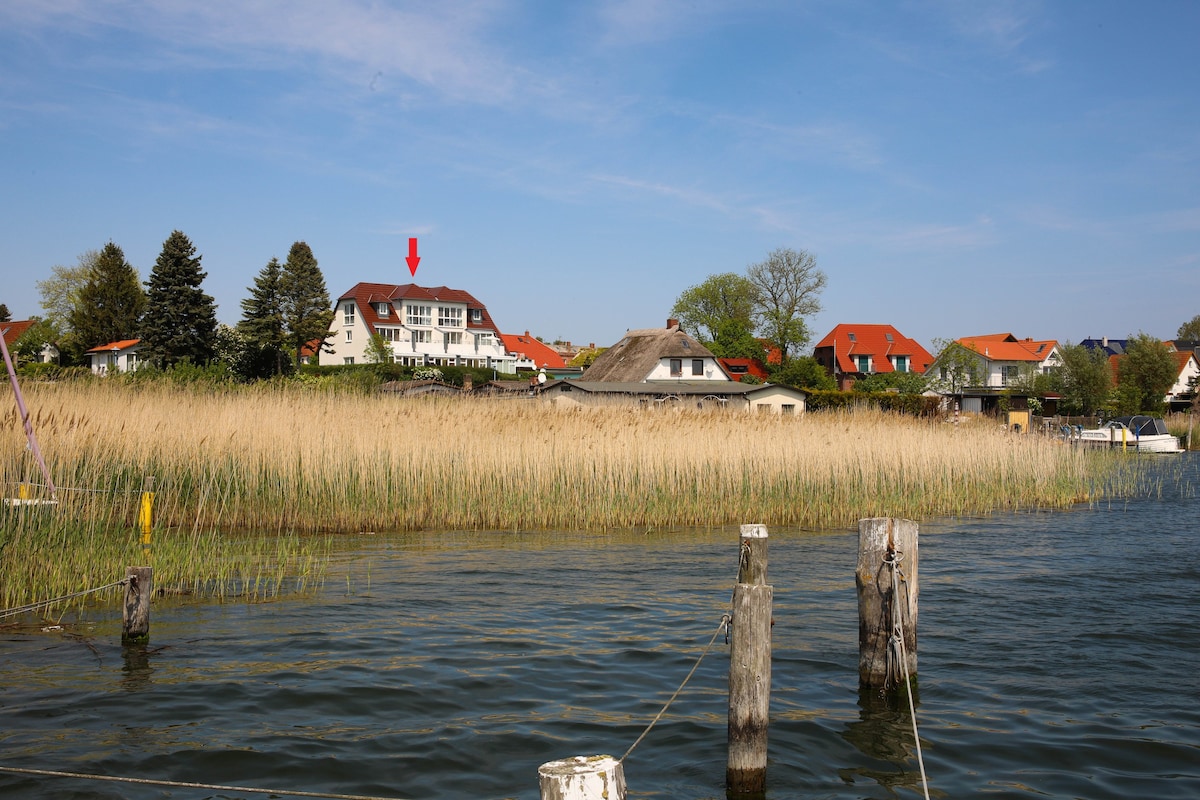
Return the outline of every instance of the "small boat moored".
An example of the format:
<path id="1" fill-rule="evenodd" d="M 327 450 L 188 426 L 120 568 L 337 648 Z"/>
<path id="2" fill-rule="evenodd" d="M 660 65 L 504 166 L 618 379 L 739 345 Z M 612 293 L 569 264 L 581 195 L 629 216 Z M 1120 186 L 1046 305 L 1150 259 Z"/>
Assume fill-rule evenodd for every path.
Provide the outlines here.
<path id="1" fill-rule="evenodd" d="M 1183 449 L 1178 438 L 1168 432 L 1165 422 L 1162 418 L 1143 415 L 1116 418 L 1097 429 L 1077 429 L 1069 436 L 1073 441 L 1086 445 L 1119 447 L 1148 453 L 1182 453 Z"/>

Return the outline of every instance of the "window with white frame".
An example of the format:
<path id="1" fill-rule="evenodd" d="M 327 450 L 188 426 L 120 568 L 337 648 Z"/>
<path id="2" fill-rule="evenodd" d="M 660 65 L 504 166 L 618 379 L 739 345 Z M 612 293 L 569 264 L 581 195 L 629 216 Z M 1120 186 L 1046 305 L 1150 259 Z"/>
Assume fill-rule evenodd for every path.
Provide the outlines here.
<path id="1" fill-rule="evenodd" d="M 682 376 L 682 359 L 672 358 L 669 362 L 670 375 L 674 377 Z"/>
<path id="2" fill-rule="evenodd" d="M 704 363 L 703 359 L 692 359 L 692 367 L 691 374 L 694 376 L 702 376 L 704 373 Z"/>
<path id="3" fill-rule="evenodd" d="M 464 309 L 460 307 L 438 307 L 438 325 L 441 327 L 463 327 L 463 319 Z"/>
<path id="4" fill-rule="evenodd" d="M 376 331 L 381 338 L 386 341 L 391 342 L 401 341 L 401 334 L 400 329 L 387 327 L 377 327 Z"/>
<path id="5" fill-rule="evenodd" d="M 896 372 L 908 372 L 908 357 L 904 355 L 897 355 L 893 357 L 893 365 Z"/>
<path id="6" fill-rule="evenodd" d="M 476 335 L 476 340 L 477 346 L 486 347 L 493 346 L 495 343 L 495 339 L 492 333 L 484 333 Z"/>
<path id="7" fill-rule="evenodd" d="M 471 321 L 477 323 L 482 322 L 482 309 L 476 308 L 470 309 L 470 315 Z"/>
<path id="8" fill-rule="evenodd" d="M 352 343 L 353 337 L 353 330 L 345 330 L 345 343 Z"/>
<path id="9" fill-rule="evenodd" d="M 352 325 L 355 323 L 356 313 L 356 305 L 352 302 L 347 302 L 344 307 L 344 325 Z"/>
<path id="10" fill-rule="evenodd" d="M 444 334 L 446 343 L 452 345 L 462 345 L 462 333 L 458 331 L 449 331 Z"/>
<path id="11" fill-rule="evenodd" d="M 353 356 L 347 356 L 343 358 L 343 363 L 347 365 L 351 365 L 355 363 L 355 360 Z"/>
<path id="12" fill-rule="evenodd" d="M 432 331 L 426 330 L 414 330 L 412 333 L 412 340 L 414 344 L 419 343 L 430 343 L 432 340 Z"/>
<path id="13" fill-rule="evenodd" d="M 430 326 L 432 323 L 432 307 L 423 305 L 410 305 L 407 306 L 407 325 L 421 325 Z"/>
<path id="14" fill-rule="evenodd" d="M 390 310 L 390 304 L 386 302 L 380 302 L 375 305 L 376 312 L 379 317 L 385 317 L 389 316 Z"/>
<path id="15" fill-rule="evenodd" d="M 1016 382 L 1019 376 L 1019 367 L 1016 365 L 1001 365 L 1000 369 L 1001 377 L 1001 383 L 1006 386 Z"/>

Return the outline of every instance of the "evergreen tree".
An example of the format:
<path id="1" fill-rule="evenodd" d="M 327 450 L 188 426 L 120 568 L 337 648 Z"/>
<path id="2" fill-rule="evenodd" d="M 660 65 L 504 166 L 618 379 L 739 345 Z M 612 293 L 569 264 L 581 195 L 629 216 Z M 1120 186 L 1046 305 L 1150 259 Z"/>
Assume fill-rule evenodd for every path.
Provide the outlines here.
<path id="1" fill-rule="evenodd" d="M 148 302 L 137 272 L 127 261 L 120 247 L 110 242 L 102 248 L 77 296 L 69 315 L 69 324 L 82 351 L 101 345 L 138 337 L 140 318 Z"/>
<path id="2" fill-rule="evenodd" d="M 314 352 L 318 352 L 326 346 L 325 341 L 331 334 L 329 329 L 334 316 L 324 278 L 310 247 L 304 241 L 297 241 L 291 248 L 279 280 L 285 332 L 288 344 L 294 353 L 295 363 L 299 364 L 303 347 L 314 342 Z"/>
<path id="3" fill-rule="evenodd" d="M 11 321 L 11 314 L 6 304 L 0 303 L 0 322 L 7 322 Z"/>
<path id="4" fill-rule="evenodd" d="M 282 267 L 274 256 L 257 276 L 254 285 L 249 288 L 250 296 L 241 301 L 243 316 L 237 327 L 248 348 L 247 362 L 254 377 L 266 377 L 271 374 L 280 375 L 285 373 L 285 367 L 290 363 L 286 357 L 289 342 L 284 319 L 284 302 L 281 290 Z"/>
<path id="5" fill-rule="evenodd" d="M 148 297 L 141 333 L 143 357 L 161 368 L 168 368 L 185 359 L 199 365 L 209 363 L 215 356 L 216 310 L 213 298 L 200 289 L 206 273 L 201 270 L 201 256 L 196 255 L 196 248 L 185 234 L 175 229 L 166 240 L 147 283 Z"/>

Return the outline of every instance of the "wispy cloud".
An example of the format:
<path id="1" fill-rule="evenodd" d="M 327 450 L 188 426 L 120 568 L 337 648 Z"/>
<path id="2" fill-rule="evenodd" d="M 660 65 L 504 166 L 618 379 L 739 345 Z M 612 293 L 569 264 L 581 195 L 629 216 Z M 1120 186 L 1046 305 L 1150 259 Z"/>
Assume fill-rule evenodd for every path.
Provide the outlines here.
<path id="1" fill-rule="evenodd" d="M 667 197 L 694 206 L 702 207 L 722 212 L 728 212 L 730 207 L 726 200 L 714 193 L 692 187 L 685 187 L 608 174 L 594 174 L 587 177 L 595 183 L 631 190 L 637 194 Z"/>

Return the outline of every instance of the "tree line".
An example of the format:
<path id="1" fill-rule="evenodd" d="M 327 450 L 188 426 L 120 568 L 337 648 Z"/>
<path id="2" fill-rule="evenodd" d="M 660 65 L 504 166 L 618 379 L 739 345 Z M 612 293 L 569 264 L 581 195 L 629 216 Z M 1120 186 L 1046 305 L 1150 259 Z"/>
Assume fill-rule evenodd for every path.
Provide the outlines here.
<path id="1" fill-rule="evenodd" d="M 44 312 L 18 340 L 13 350 L 24 359 L 37 360 L 47 344 L 55 349 L 62 366 L 87 366 L 89 350 L 105 344 L 140 339 L 139 360 L 155 368 L 166 371 L 184 363 L 203 367 L 220 361 L 238 377 L 252 379 L 288 374 L 299 364 L 304 348 L 324 348 L 333 314 L 323 274 L 311 249 L 303 240 L 293 243 L 283 264 L 274 256 L 258 274 L 242 303 L 242 319 L 233 327 L 218 325 L 214 300 L 201 287 L 207 274 L 202 268 L 202 257 L 186 235 L 177 229 L 168 236 L 145 284 L 115 242 L 81 254 L 75 266 L 53 266 L 50 277 L 37 283 Z"/>
<path id="2" fill-rule="evenodd" d="M 749 265 L 744 274 L 730 272 L 715 274 L 679 294 L 671 313 L 684 329 L 721 358 L 755 358 L 767 369 L 770 381 L 811 391 L 830 392 L 836 389 L 835 379 L 812 357 L 799 354 L 812 338 L 806 319 L 821 310 L 820 297 L 828 278 L 816 265 L 816 256 L 806 251 L 783 248 L 771 252 L 763 262 Z M 1178 377 L 1178 365 L 1166 344 L 1147 334 L 1130 335 L 1114 369 L 1105 351 L 1068 343 L 1060 348 L 1062 366 L 1047 374 L 1030 366 L 1007 384 L 1012 393 L 1031 397 L 1037 412 L 1040 398 L 1058 396 L 1060 413 L 1075 415 L 1161 413 L 1165 396 Z M 983 384 L 980 356 L 954 340 L 935 340 L 937 375 L 902 372 L 872 374 L 854 383 L 854 393 L 893 393 L 916 396 L 929 391 L 954 394 L 965 387 Z M 1177 340 L 1200 341 L 1200 314 L 1179 327 Z M 1190 390 L 1194 403 L 1198 390 L 1194 380 Z"/>

